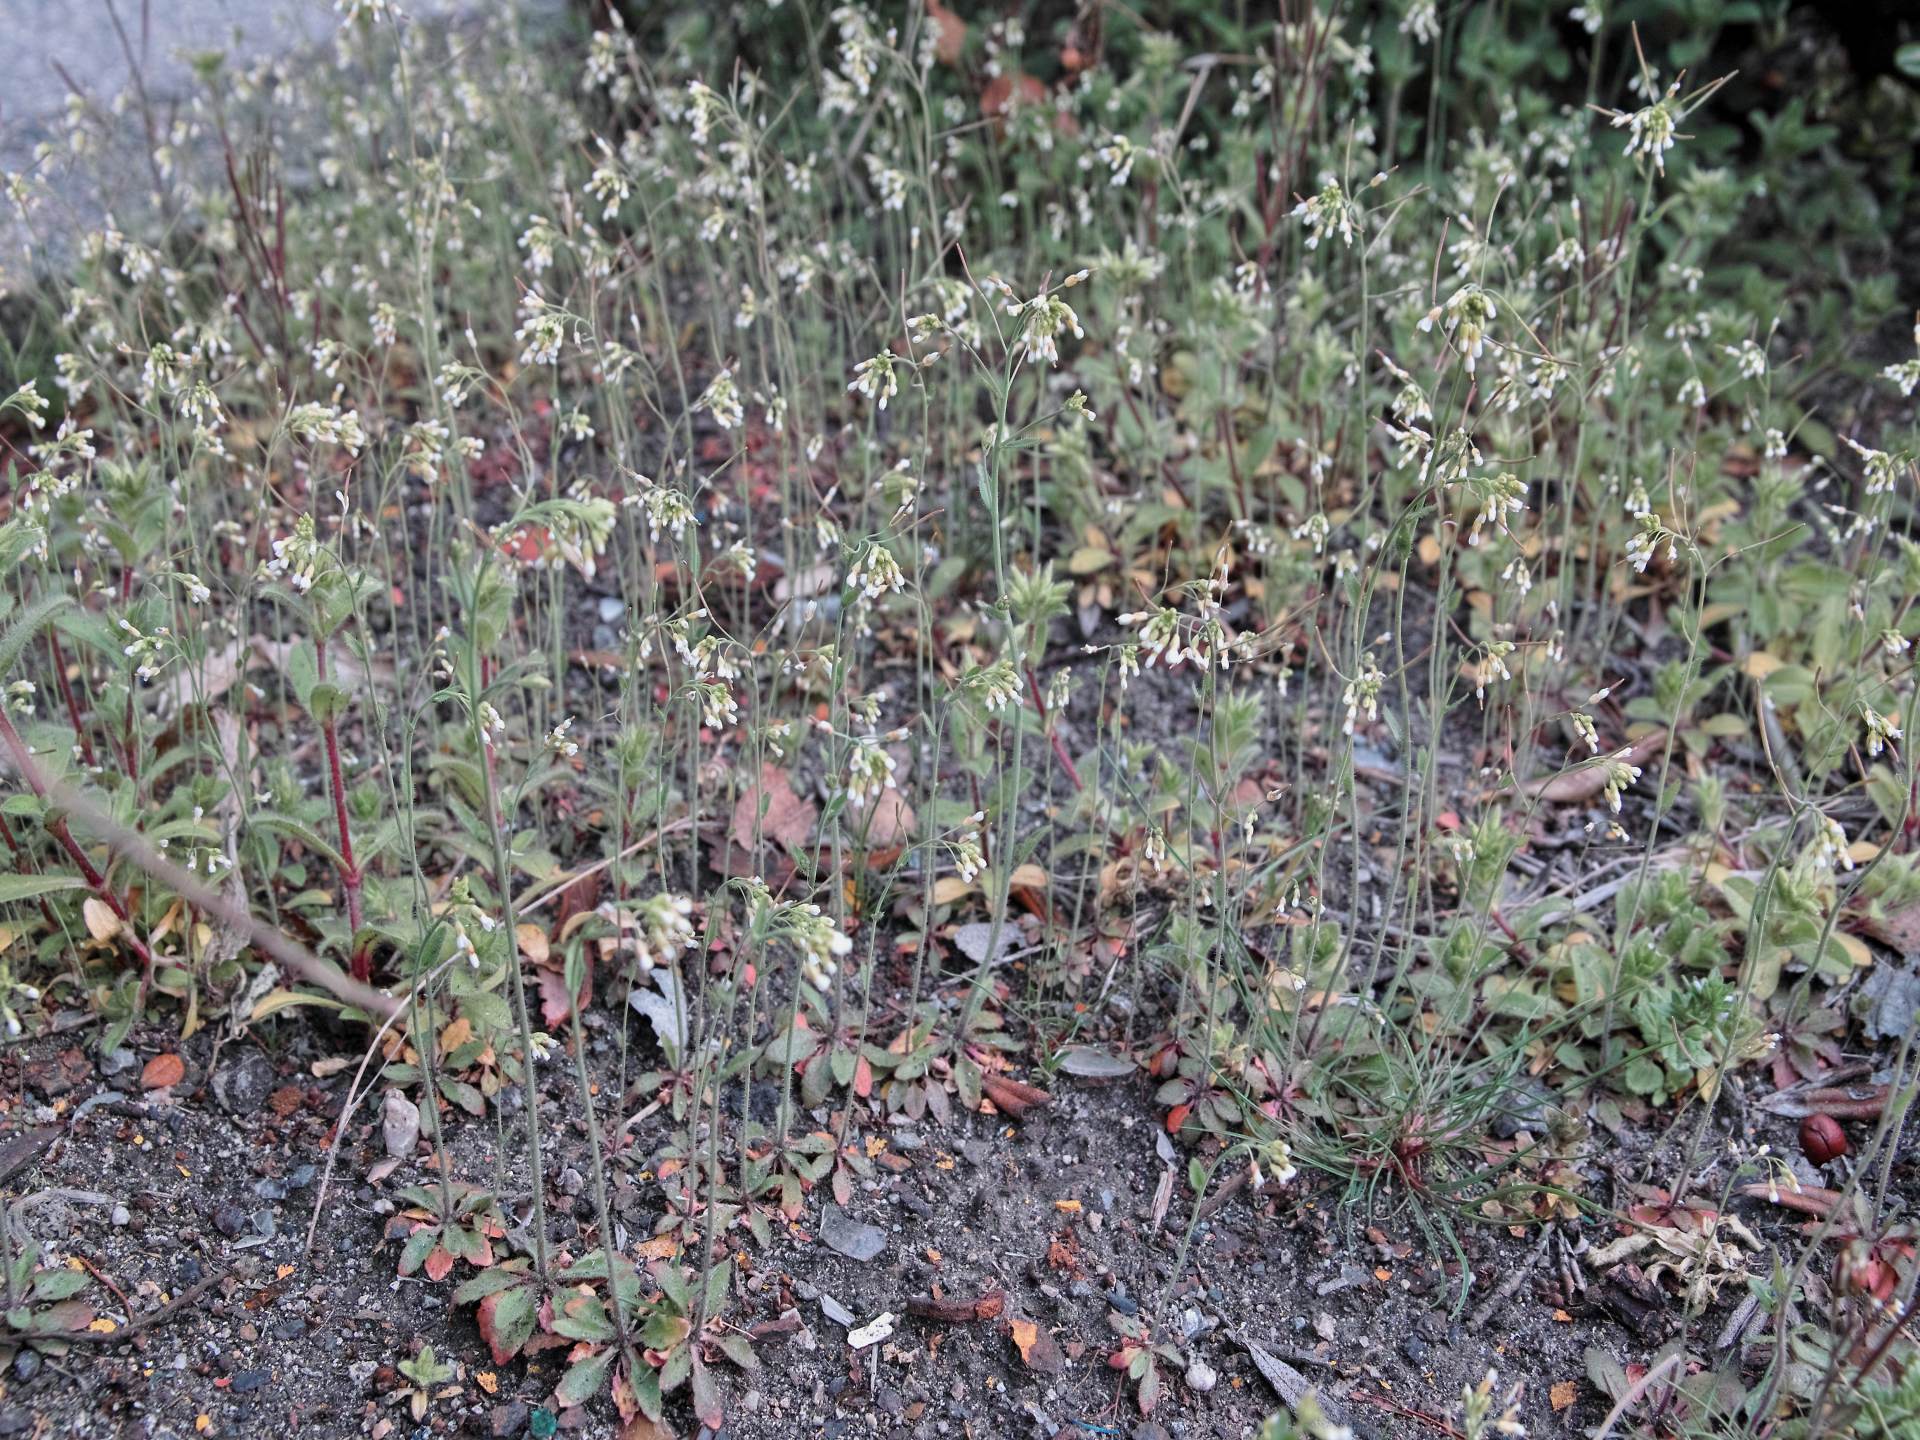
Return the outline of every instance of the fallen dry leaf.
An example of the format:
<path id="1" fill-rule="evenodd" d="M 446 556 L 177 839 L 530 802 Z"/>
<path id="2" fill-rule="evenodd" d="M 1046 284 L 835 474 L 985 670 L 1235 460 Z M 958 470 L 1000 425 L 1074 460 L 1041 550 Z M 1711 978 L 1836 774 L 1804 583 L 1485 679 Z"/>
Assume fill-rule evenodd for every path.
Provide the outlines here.
<path id="1" fill-rule="evenodd" d="M 104 942 L 113 939 L 120 931 L 121 923 L 114 911 L 102 900 L 96 897 L 88 897 L 83 904 L 83 916 L 87 930 L 93 939 Z"/>
<path id="2" fill-rule="evenodd" d="M 795 793 L 786 772 L 772 765 L 763 765 L 758 781 L 745 787 L 735 805 L 729 828 L 729 837 L 736 845 L 751 846 L 757 825 L 762 839 L 782 849 L 802 845 L 808 839 L 817 816 L 816 808 Z"/>
<path id="3" fill-rule="evenodd" d="M 981 1088 L 984 1095 L 1001 1113 L 1018 1120 L 1027 1110 L 1048 1105 L 1052 1097 L 1044 1090 L 988 1072 L 981 1077 Z"/>
<path id="4" fill-rule="evenodd" d="M 144 1089 L 155 1089 L 170 1087 L 182 1082 L 185 1072 L 184 1063 L 179 1055 L 169 1052 L 156 1055 L 143 1066 L 141 1082 Z"/>
<path id="5" fill-rule="evenodd" d="M 1557 1413 L 1565 1411 L 1573 1405 L 1577 1396 L 1577 1381 L 1570 1379 L 1554 1383 L 1550 1388 L 1549 1395 L 1551 1408 Z"/>
<path id="6" fill-rule="evenodd" d="M 1658 728 L 1618 751 L 1595 757 L 1586 765 L 1553 776 L 1528 782 L 1522 788 L 1526 794 L 1557 804 L 1582 803 L 1600 794 L 1605 787 L 1611 758 L 1617 758 L 1631 765 L 1642 765 L 1662 749 L 1666 742 L 1666 730 Z"/>

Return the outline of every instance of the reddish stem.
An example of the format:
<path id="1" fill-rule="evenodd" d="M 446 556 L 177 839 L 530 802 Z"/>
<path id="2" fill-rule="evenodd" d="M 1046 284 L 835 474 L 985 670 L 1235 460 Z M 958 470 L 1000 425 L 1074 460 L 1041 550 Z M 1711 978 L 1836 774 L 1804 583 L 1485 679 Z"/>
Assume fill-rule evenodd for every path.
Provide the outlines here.
<path id="1" fill-rule="evenodd" d="M 358 939 L 363 919 L 361 873 L 355 862 L 350 833 L 335 721 L 331 713 L 321 722 L 327 760 L 329 788 L 338 830 L 341 862 L 340 877 L 345 896 L 353 949 L 350 964 L 353 979 L 365 983 L 371 978 L 370 954 Z M 316 645 L 316 674 L 321 683 L 328 683 L 327 643 L 320 639 Z"/>
<path id="2" fill-rule="evenodd" d="M 47 633 L 59 688 L 70 717 L 83 763 L 92 768 L 97 767 L 97 759 L 91 740 L 83 725 L 79 706 L 68 676 L 64 655 L 55 631 L 50 628 Z"/>
<path id="3" fill-rule="evenodd" d="M 1076 791 L 1084 791 L 1084 785 L 1071 758 L 1057 732 L 1048 722 L 1048 712 L 1033 667 L 1029 665 L 1024 668 L 1034 703 L 1053 750 L 1063 769 Z"/>

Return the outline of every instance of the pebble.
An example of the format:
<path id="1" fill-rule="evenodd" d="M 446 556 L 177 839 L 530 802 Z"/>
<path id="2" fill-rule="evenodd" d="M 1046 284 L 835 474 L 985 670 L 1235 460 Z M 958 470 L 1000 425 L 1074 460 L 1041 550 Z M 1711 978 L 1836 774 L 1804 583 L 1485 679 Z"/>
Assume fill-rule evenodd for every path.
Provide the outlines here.
<path id="1" fill-rule="evenodd" d="M 598 599 L 598 614 L 602 623 L 610 625 L 620 620 L 625 610 L 624 602 L 620 598 L 613 596 L 603 596 Z"/>
<path id="2" fill-rule="evenodd" d="M 1415 1366 L 1422 1366 L 1426 1363 L 1429 1352 L 1428 1344 L 1415 1335 L 1408 1335 L 1402 1339 L 1398 1347 L 1402 1355 Z"/>
<path id="3" fill-rule="evenodd" d="M 1207 1393 L 1214 1388 L 1218 1380 L 1218 1373 L 1203 1360 L 1197 1357 L 1188 1362 L 1185 1375 L 1188 1386 L 1197 1393 Z"/>
<path id="4" fill-rule="evenodd" d="M 24 1381 L 31 1380 L 41 1367 L 42 1358 L 38 1352 L 30 1348 L 19 1350 L 13 1361 L 13 1371 L 17 1379 Z"/>
<path id="5" fill-rule="evenodd" d="M 240 1372 L 234 1375 L 229 1389 L 234 1393 L 248 1393 L 262 1388 L 269 1380 L 269 1373 L 265 1368 Z"/>
<path id="6" fill-rule="evenodd" d="M 273 1063 L 257 1049 L 246 1049 L 225 1058 L 211 1077 L 211 1088 L 216 1102 L 231 1115 L 248 1115 L 259 1109 L 275 1086 L 277 1077 Z"/>
<path id="7" fill-rule="evenodd" d="M 131 1214 L 127 1206 L 123 1204 L 115 1204 L 110 1213 L 110 1222 L 117 1227 L 125 1227 L 131 1222 Z"/>

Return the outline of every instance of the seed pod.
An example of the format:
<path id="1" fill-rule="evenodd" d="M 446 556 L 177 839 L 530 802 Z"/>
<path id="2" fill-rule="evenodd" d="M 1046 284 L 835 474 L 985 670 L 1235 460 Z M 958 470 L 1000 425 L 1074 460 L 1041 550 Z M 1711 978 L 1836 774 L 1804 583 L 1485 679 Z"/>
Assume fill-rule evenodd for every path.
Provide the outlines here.
<path id="1" fill-rule="evenodd" d="M 1823 1114 L 1812 1114 L 1803 1120 L 1799 1130 L 1799 1139 L 1804 1155 L 1817 1165 L 1823 1165 L 1848 1153 L 1849 1147 L 1844 1131 L 1833 1117 Z"/>

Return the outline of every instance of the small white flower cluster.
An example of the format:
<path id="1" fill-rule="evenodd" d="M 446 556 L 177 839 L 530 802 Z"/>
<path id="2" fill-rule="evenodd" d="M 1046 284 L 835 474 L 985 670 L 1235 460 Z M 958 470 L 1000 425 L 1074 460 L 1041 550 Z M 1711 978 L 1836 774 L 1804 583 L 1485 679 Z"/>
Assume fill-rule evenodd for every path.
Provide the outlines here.
<path id="1" fill-rule="evenodd" d="M 883 747 L 879 735 L 854 737 L 847 756 L 844 786 L 849 804 L 857 808 L 877 800 L 884 791 L 895 787 L 896 761 Z"/>
<path id="2" fill-rule="evenodd" d="M 695 408 L 707 410 L 722 430 L 732 430 L 740 425 L 744 417 L 744 406 L 730 369 L 724 367 L 714 377 L 695 403 Z"/>
<path id="3" fill-rule="evenodd" d="M 1497 312 L 1495 304 L 1478 284 L 1469 283 L 1460 287 L 1445 301 L 1429 310 L 1417 324 L 1421 332 L 1430 332 L 1436 322 L 1442 322 L 1444 333 L 1464 357 L 1466 372 L 1473 374 L 1484 349 L 1487 331 Z"/>
<path id="4" fill-rule="evenodd" d="M 136 663 L 135 675 L 144 684 L 157 677 L 166 660 L 172 641 L 171 631 L 166 627 L 159 627 L 151 634 L 144 633 L 122 616 L 118 621 L 119 628 L 131 638 L 123 648 L 123 655 Z"/>
<path id="5" fill-rule="evenodd" d="M 904 592 L 906 577 L 889 549 L 878 540 L 867 541 L 847 573 L 847 585 L 858 592 L 863 601 L 872 602 L 889 593 Z"/>
<path id="6" fill-rule="evenodd" d="M 1815 845 L 1815 863 L 1831 871 L 1853 871 L 1856 867 L 1845 831 L 1841 825 L 1828 816 L 1820 815 L 1819 820 L 1819 836 Z"/>
<path id="7" fill-rule="evenodd" d="M 985 709 L 991 712 L 1019 703 L 1021 693 L 1019 674 L 1010 660 L 1002 658 L 992 664 L 975 668 L 964 675 L 963 683 L 968 691 L 978 698 Z"/>
<path id="8" fill-rule="evenodd" d="M 1679 82 L 1675 81 L 1660 98 L 1633 112 L 1612 112 L 1611 125 L 1616 128 L 1625 127 L 1630 133 L 1625 152 L 1627 156 L 1642 154 L 1651 159 L 1657 171 L 1664 175 L 1664 157 L 1675 145 L 1677 135 Z"/>
<path id="9" fill-rule="evenodd" d="M 847 387 L 848 393 L 857 393 L 874 402 L 878 410 L 885 411 L 890 399 L 898 394 L 897 359 L 890 350 L 882 350 L 854 365 L 854 379 Z"/>
<path id="10" fill-rule="evenodd" d="M 984 852 L 980 829 L 986 819 L 983 811 L 976 811 L 968 817 L 958 838 L 947 846 L 961 883 L 970 883 L 985 870 Z"/>
<path id="11" fill-rule="evenodd" d="M 1892 492 L 1895 488 L 1899 474 L 1906 464 L 1906 458 L 1864 446 L 1848 436 L 1842 436 L 1843 441 L 1861 458 L 1864 478 L 1864 493 L 1869 496 Z"/>
<path id="12" fill-rule="evenodd" d="M 1021 322 L 1015 340 L 1021 346 L 1026 363 L 1059 364 L 1058 337 L 1063 333 L 1071 333 L 1076 339 L 1085 337 L 1076 311 L 1057 293 L 1084 283 L 1091 271 L 1083 269 L 1069 275 L 1056 290 L 1044 290 L 1027 301 L 1019 301 L 1013 288 L 1004 281 L 990 278 L 983 283 L 983 288 L 1003 293 L 1005 313 Z"/>
<path id="13" fill-rule="evenodd" d="M 1329 177 L 1316 195 L 1297 204 L 1291 213 L 1292 217 L 1301 220 L 1307 229 L 1306 248 L 1313 251 L 1327 235 L 1337 234 L 1345 247 L 1351 247 L 1357 230 L 1360 214 L 1358 207 L 1347 195 L 1337 179 Z"/>
<path id="14" fill-rule="evenodd" d="M 295 407 L 289 414 L 287 423 L 289 432 L 306 444 L 330 443 L 339 445 L 356 456 L 365 443 L 366 437 L 357 412 L 326 404 L 308 403 Z"/>
<path id="15" fill-rule="evenodd" d="M 296 593 L 304 594 L 311 589 L 322 553 L 316 538 L 313 520 L 310 515 L 302 515 L 296 520 L 293 534 L 277 538 L 271 542 L 270 558 L 262 564 L 262 574 L 269 579 L 284 579 Z"/>
<path id="16" fill-rule="evenodd" d="M 1605 762 L 1605 777 L 1603 785 L 1603 795 L 1611 811 L 1616 815 L 1621 812 L 1623 792 L 1642 776 L 1642 767 L 1629 763 L 1627 758 L 1632 752 L 1629 746 L 1617 752 Z"/>
<path id="17" fill-rule="evenodd" d="M 1866 731 L 1866 742 L 1870 757 L 1879 757 L 1888 743 L 1898 741 L 1903 738 L 1903 731 L 1892 719 L 1879 713 L 1870 707 L 1862 705 L 1862 713 Z"/>
<path id="18" fill-rule="evenodd" d="M 633 912 L 635 957 L 641 972 L 649 972 L 659 965 L 669 965 L 694 942 L 695 934 L 691 919 L 693 903 L 690 897 L 662 893 L 640 903 Z"/>
<path id="19" fill-rule="evenodd" d="M 1350 737 L 1354 735 L 1357 722 L 1363 714 L 1370 725 L 1379 719 L 1379 699 L 1387 677 L 1378 667 L 1370 650 L 1363 657 L 1360 670 L 1344 689 L 1343 702 L 1346 711 L 1343 726 L 1343 733 Z"/>
<path id="20" fill-rule="evenodd" d="M 580 749 L 578 742 L 569 737 L 569 733 L 575 723 L 574 716 L 567 716 L 549 731 L 545 738 L 545 748 L 551 753 L 563 759 L 571 758 L 577 755 Z"/>

